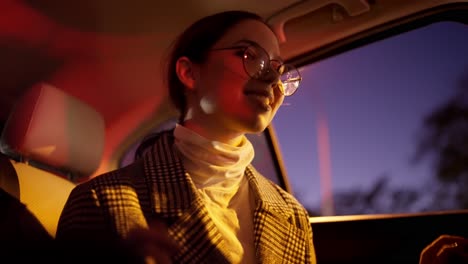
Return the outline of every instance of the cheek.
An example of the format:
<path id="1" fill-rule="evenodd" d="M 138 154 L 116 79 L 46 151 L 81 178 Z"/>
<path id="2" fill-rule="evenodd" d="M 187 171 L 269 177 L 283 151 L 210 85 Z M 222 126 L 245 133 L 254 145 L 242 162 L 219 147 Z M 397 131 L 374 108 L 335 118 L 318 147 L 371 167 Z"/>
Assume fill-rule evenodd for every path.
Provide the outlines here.
<path id="1" fill-rule="evenodd" d="M 243 68 L 242 61 L 235 59 L 211 58 L 201 67 L 200 78 L 197 84 L 197 92 L 200 105 L 206 113 L 213 113 L 214 111 L 223 109 L 228 112 L 236 109 L 239 105 L 238 101 L 242 99 L 243 91 L 249 80 Z"/>
<path id="2" fill-rule="evenodd" d="M 224 78 L 224 79 L 228 80 L 229 79 L 237 79 L 248 80 L 250 76 L 247 76 L 247 74 L 244 69 L 243 63 L 241 58 L 232 55 L 228 56 L 222 57 L 218 59 L 216 65 L 214 65 L 217 69 L 218 71 L 223 72 Z"/>
<path id="3" fill-rule="evenodd" d="M 200 84 L 199 96 L 200 104 L 205 113 L 209 113 L 212 114 L 216 112 L 221 112 L 225 113 L 234 112 L 238 112 L 238 109 L 242 107 L 243 86 L 245 85 L 245 81 L 223 71 L 219 71 L 217 75 L 209 75 L 213 77 L 206 80 Z"/>
<path id="4" fill-rule="evenodd" d="M 232 87 L 237 87 L 238 90 L 240 86 L 245 85 L 246 81 L 249 79 L 243 67 L 242 61 L 236 57 L 232 58 L 225 58 L 222 57 L 218 58 L 213 58 L 208 61 L 204 66 L 201 75 L 204 84 L 209 86 L 209 90 L 218 90 L 223 89 L 227 91 L 230 91 Z"/>

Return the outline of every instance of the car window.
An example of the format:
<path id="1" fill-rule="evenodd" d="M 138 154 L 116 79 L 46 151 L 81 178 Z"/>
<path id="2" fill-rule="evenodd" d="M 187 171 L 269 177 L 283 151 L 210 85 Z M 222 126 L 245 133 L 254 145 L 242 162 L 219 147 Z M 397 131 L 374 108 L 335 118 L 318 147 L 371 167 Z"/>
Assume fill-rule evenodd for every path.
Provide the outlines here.
<path id="1" fill-rule="evenodd" d="M 438 22 L 398 35 L 304 66 L 300 70 L 304 80 L 295 96 L 287 97 L 273 122 L 293 193 L 314 216 L 389 213 L 405 213 L 468 208 L 468 26 L 454 22 Z"/>

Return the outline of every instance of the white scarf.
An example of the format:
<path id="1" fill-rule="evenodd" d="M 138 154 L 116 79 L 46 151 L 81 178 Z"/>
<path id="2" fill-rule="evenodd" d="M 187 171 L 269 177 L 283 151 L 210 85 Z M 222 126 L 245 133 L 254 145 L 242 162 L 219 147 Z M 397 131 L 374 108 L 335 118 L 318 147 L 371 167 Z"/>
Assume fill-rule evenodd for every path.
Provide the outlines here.
<path id="1" fill-rule="evenodd" d="M 191 130 L 177 124 L 174 133 L 176 146 L 181 154 L 184 167 L 191 177 L 199 192 L 205 201 L 208 212 L 221 233 L 230 249 L 229 259 L 231 263 L 255 263 L 255 250 L 253 234 L 253 207 L 249 193 L 249 186 L 248 181 L 244 175 L 244 171 L 253 159 L 254 155 L 254 150 L 252 145 L 245 136 L 239 146 L 233 146 L 223 143 L 209 140 Z"/>
<path id="2" fill-rule="evenodd" d="M 234 146 L 217 141 L 212 141 L 202 136 L 187 128 L 177 124 L 174 133 L 176 146 L 182 155 L 185 169 L 190 173 L 197 188 L 215 187 L 224 189 L 237 188 L 244 174 L 245 169 L 252 161 L 254 157 L 254 148 L 248 139 L 244 136 L 239 146 Z"/>

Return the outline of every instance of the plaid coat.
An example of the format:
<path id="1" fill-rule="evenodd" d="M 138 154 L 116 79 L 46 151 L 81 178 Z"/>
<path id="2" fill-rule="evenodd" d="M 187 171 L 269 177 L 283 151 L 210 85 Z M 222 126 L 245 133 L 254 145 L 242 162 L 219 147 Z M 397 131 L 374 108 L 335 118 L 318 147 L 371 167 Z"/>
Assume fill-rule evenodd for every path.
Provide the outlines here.
<path id="1" fill-rule="evenodd" d="M 230 263 L 228 256 L 229 248 L 214 223 L 210 218 L 207 210 L 190 177 L 185 171 L 174 147 L 172 133 L 162 133 L 151 148 L 136 162 L 124 168 L 107 173 L 77 186 L 70 195 L 60 218 L 55 240 L 66 242 L 74 241 L 75 244 L 100 243 L 95 241 L 110 241 L 118 237 L 124 237 L 133 227 L 147 227 L 150 219 L 162 219 L 169 225 L 169 233 L 180 246 L 181 250 L 173 258 L 174 263 Z M 254 213 L 254 241 L 256 249 L 256 255 L 260 263 L 315 263 L 315 254 L 312 239 L 312 233 L 306 210 L 288 193 L 259 174 L 252 166 L 248 166 L 245 173 L 256 201 L 256 207 Z"/>

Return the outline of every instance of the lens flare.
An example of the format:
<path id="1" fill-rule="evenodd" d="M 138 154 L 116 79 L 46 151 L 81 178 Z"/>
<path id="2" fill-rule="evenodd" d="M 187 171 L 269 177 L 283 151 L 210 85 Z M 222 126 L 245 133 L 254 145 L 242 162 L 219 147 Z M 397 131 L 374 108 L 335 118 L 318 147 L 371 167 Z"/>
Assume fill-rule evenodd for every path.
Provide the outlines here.
<path id="1" fill-rule="evenodd" d="M 200 108 L 207 114 L 211 114 L 215 112 L 216 110 L 216 103 L 212 100 L 211 100 L 207 97 L 203 97 L 200 101 Z"/>

